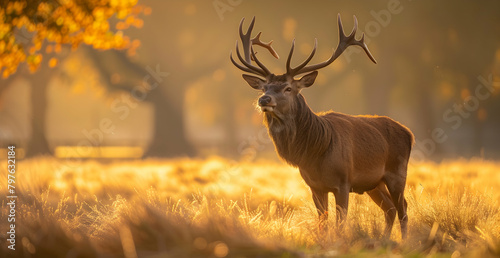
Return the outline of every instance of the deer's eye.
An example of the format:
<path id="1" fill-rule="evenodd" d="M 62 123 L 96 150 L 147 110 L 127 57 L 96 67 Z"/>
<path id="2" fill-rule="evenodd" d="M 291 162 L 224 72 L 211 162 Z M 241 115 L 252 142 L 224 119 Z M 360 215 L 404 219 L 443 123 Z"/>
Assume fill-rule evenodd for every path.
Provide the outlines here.
<path id="1" fill-rule="evenodd" d="M 292 88 L 291 87 L 287 87 L 285 90 L 285 92 L 291 92 L 292 90 Z"/>

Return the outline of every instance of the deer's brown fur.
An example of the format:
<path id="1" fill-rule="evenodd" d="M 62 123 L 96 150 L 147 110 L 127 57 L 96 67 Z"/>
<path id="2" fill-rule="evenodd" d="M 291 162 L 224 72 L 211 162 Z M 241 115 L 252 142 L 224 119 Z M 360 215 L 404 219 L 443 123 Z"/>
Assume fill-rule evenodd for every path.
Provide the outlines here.
<path id="1" fill-rule="evenodd" d="M 286 74 L 277 76 L 271 73 L 257 58 L 253 52 L 250 37 L 253 21 L 247 34 L 243 34 L 240 23 L 240 36 L 245 47 L 245 60 L 237 50 L 238 57 L 244 66 L 237 64 L 231 57 L 231 61 L 242 70 L 265 77 L 265 79 L 245 74 L 243 76 L 250 86 L 263 92 L 258 102 L 264 114 L 264 120 L 279 156 L 292 166 L 298 167 L 302 177 L 311 189 L 315 205 L 321 218 L 325 219 L 328 209 L 328 193 L 332 192 L 335 197 L 338 222 L 343 221 L 348 209 L 349 192 L 367 193 L 385 213 L 386 225 L 385 233 L 389 236 L 397 213 L 401 226 L 402 237 L 406 237 L 407 227 L 407 206 L 404 194 L 407 171 L 407 166 L 414 140 L 413 135 L 409 129 L 389 117 L 379 116 L 353 116 L 335 112 L 316 114 L 310 109 L 301 93 L 302 89 L 313 85 L 319 69 L 330 64 L 350 45 L 357 45 L 363 48 L 373 62 L 375 60 L 364 43 L 363 38 L 359 41 L 354 38 L 357 22 L 353 31 L 349 36 L 344 36 L 339 16 L 340 43 L 332 57 L 325 62 L 310 66 L 306 66 L 314 54 L 315 48 L 305 62 L 294 68 L 289 67 L 293 49 L 293 44 L 288 58 Z M 271 53 L 275 53 L 269 43 L 265 44 L 259 41 L 260 32 L 258 38 L 259 45 L 264 45 Z M 294 75 L 310 72 L 296 81 Z M 250 55 L 259 67 L 251 64 Z"/>

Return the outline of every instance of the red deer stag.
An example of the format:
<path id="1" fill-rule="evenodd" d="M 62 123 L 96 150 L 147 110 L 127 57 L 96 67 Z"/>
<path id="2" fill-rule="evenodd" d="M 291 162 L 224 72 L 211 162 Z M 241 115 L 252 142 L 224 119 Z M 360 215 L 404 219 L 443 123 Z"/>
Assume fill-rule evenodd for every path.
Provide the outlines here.
<path id="1" fill-rule="evenodd" d="M 237 68 L 260 77 L 243 74 L 243 79 L 254 89 L 260 90 L 264 93 L 258 100 L 258 104 L 264 113 L 264 120 L 279 156 L 293 166 L 298 167 L 302 177 L 311 189 L 314 202 L 321 220 L 325 219 L 328 213 L 328 193 L 332 192 L 335 197 L 338 222 L 344 221 L 347 212 L 349 193 L 354 192 L 360 194 L 367 192 L 374 202 L 384 211 L 386 223 L 385 235 L 389 237 L 397 212 L 400 222 L 402 237 L 406 238 L 407 228 L 407 203 L 404 197 L 408 161 L 414 140 L 413 135 L 409 129 L 388 117 L 380 116 L 355 116 L 334 112 L 315 114 L 307 104 L 300 90 L 311 86 L 314 82 L 319 70 L 335 61 L 348 46 L 355 45 L 360 46 L 374 63 L 376 62 L 364 42 L 364 34 L 359 41 L 355 39 L 357 20 L 354 15 L 354 28 L 348 37 L 344 34 L 340 16 L 338 14 L 339 44 L 329 59 L 321 63 L 307 66 L 316 52 L 317 40 L 311 53 L 304 62 L 292 69 L 291 62 L 294 46 L 293 42 L 286 63 L 286 73 L 282 75 L 274 75 L 260 62 L 251 45 L 258 45 L 267 49 L 277 58 L 279 57 L 271 46 L 272 42 L 264 43 L 260 40 L 261 33 L 251 40 L 251 33 L 254 26 L 255 17 L 244 35 L 242 29 L 244 18 L 239 25 L 239 32 L 245 54 L 242 58 L 236 41 L 236 54 L 242 64 L 236 63 L 231 54 L 230 59 Z M 298 79 L 294 79 L 298 74 L 309 73 Z"/>

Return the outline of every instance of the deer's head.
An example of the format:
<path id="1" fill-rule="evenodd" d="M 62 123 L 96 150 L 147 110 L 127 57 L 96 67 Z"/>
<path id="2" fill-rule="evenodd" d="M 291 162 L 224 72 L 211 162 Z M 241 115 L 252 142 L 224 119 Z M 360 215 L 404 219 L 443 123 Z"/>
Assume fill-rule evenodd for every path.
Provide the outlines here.
<path id="1" fill-rule="evenodd" d="M 334 62 L 343 52 L 349 45 L 357 45 L 361 47 L 372 61 L 376 63 L 367 46 L 364 41 L 364 33 L 359 41 L 355 39 L 355 34 L 357 30 L 357 20 L 354 15 L 354 27 L 351 33 L 347 37 L 344 33 L 340 16 L 338 14 L 339 38 L 339 43 L 336 49 L 329 59 L 321 63 L 311 65 L 307 65 L 311 60 L 316 52 L 317 40 L 311 53 L 306 60 L 293 69 L 291 66 L 291 59 L 293 54 L 295 39 L 293 42 L 286 63 L 286 73 L 282 75 L 275 75 L 268 70 L 258 59 L 253 49 L 253 45 L 258 45 L 267 49 L 274 57 L 279 58 L 278 55 L 271 45 L 272 42 L 265 43 L 260 40 L 261 32 L 255 38 L 251 39 L 251 34 L 255 21 L 254 17 L 245 35 L 243 32 L 243 18 L 239 27 L 239 34 L 242 42 L 244 53 L 244 57 L 241 56 L 237 41 L 236 44 L 236 53 L 239 60 L 243 65 L 236 62 L 233 58 L 231 52 L 230 59 L 235 66 L 241 70 L 258 76 L 244 74 L 242 75 L 245 80 L 252 88 L 262 91 L 263 93 L 258 100 L 258 104 L 263 112 L 269 113 L 273 115 L 280 116 L 289 113 L 293 108 L 296 102 L 301 89 L 309 87 L 314 84 L 319 69 L 323 68 Z M 294 79 L 297 75 L 308 73 L 299 79 Z M 257 65 L 256 67 L 253 62 Z"/>

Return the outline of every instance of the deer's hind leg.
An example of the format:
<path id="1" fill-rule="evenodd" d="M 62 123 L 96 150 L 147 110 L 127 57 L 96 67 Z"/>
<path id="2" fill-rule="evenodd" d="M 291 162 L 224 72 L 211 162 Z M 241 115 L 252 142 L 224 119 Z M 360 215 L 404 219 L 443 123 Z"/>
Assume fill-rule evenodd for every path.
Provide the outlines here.
<path id="1" fill-rule="evenodd" d="M 404 192 L 406 181 L 406 164 L 400 168 L 399 173 L 387 173 L 384 179 L 392 200 L 396 208 L 398 216 L 400 222 L 402 238 L 405 239 L 407 234 L 407 226 L 408 222 L 407 209 L 407 202 L 404 196 Z"/>
<path id="2" fill-rule="evenodd" d="M 383 210 L 385 218 L 386 224 L 384 234 L 385 238 L 390 236 L 395 219 L 396 215 L 396 208 L 386 187 L 382 181 L 376 188 L 372 190 L 367 192 L 367 193 L 376 204 Z"/>

